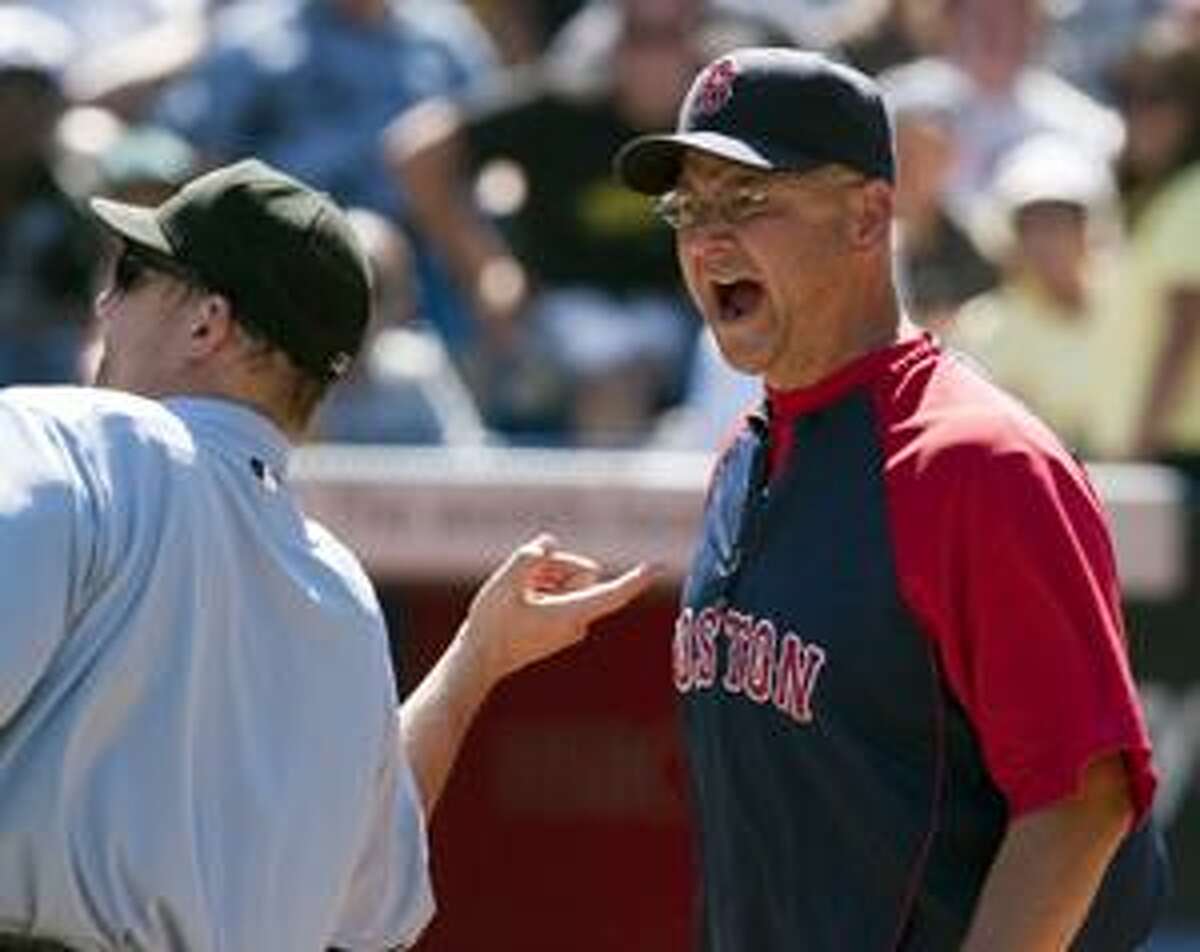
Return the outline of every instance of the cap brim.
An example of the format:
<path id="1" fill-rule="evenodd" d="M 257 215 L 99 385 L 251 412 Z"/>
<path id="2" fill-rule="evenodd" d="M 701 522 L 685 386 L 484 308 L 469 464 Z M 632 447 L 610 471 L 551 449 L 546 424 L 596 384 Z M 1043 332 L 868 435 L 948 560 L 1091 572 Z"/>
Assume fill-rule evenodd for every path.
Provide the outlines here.
<path id="1" fill-rule="evenodd" d="M 769 170 L 776 166 L 765 155 L 743 141 L 714 132 L 691 132 L 689 133 L 646 135 L 630 141 L 615 155 L 614 164 L 617 177 L 632 189 L 650 195 L 662 194 L 674 188 L 680 173 L 684 153 L 691 149 L 757 168 Z"/>
<path id="2" fill-rule="evenodd" d="M 761 170 L 777 170 L 804 171 L 827 164 L 827 160 L 810 156 L 771 156 L 747 142 L 714 132 L 698 131 L 687 133 L 647 135 L 632 140 L 619 150 L 614 160 L 614 169 L 618 179 L 634 190 L 650 195 L 660 195 L 674 188 L 681 171 L 684 152 L 694 150 Z"/>
<path id="3" fill-rule="evenodd" d="M 170 257 L 174 257 L 174 250 L 159 223 L 154 208 L 123 203 L 101 198 L 92 198 L 89 203 L 92 212 L 103 225 L 127 241 L 147 247 Z"/>

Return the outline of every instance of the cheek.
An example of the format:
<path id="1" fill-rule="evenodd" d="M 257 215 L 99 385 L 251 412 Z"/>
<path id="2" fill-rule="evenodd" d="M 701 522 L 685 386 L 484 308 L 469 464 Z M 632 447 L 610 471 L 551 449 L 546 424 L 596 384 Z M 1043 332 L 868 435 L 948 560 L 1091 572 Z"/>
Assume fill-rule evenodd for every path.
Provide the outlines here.
<path id="1" fill-rule="evenodd" d="M 100 312 L 102 337 L 109 349 L 120 346 L 128 335 L 128 329 L 129 321 L 120 302 L 106 308 Z"/>
<path id="2" fill-rule="evenodd" d="M 844 262 L 851 249 L 850 224 L 845 216 L 829 216 L 810 222 L 805 228 L 792 231 L 788 237 L 777 242 L 778 258 L 791 273 L 804 276 L 808 281 L 821 281 L 833 276 Z"/>
<path id="3" fill-rule="evenodd" d="M 796 230 L 764 228 L 747 244 L 746 253 L 756 272 L 767 281 L 769 293 L 786 295 L 787 291 L 810 266 L 800 233 Z"/>
<path id="4" fill-rule="evenodd" d="M 676 239 L 676 256 L 678 269 L 685 286 L 693 298 L 697 302 L 701 300 L 701 283 L 695 263 L 695 256 L 689 250 L 688 246 L 684 240 Z"/>
<path id="5" fill-rule="evenodd" d="M 104 324 L 104 338 L 106 350 L 113 352 L 119 360 L 152 358 L 163 363 L 168 359 L 173 346 L 163 320 L 150 306 L 151 302 L 127 296 L 115 303 Z"/>
<path id="6" fill-rule="evenodd" d="M 780 235 L 756 249 L 754 260 L 758 270 L 766 279 L 769 297 L 777 301 L 791 303 L 808 300 L 839 281 L 839 263 L 843 258 L 844 240 L 832 228 L 824 229 L 792 230 L 784 235 Z"/>

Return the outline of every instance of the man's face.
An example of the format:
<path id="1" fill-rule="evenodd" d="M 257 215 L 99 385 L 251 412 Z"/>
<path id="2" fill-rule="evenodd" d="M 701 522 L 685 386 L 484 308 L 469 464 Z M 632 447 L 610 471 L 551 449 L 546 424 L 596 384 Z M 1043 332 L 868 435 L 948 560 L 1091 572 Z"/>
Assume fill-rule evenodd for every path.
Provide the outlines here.
<path id="1" fill-rule="evenodd" d="M 619 4 L 622 26 L 614 52 L 613 77 L 617 108 L 627 122 L 637 129 L 653 130 L 674 124 L 678 107 L 704 58 L 699 49 L 703 3 L 698 0 L 624 0 Z"/>
<path id="2" fill-rule="evenodd" d="M 154 397 L 171 393 L 186 369 L 187 342 L 191 329 L 187 314 L 197 303 L 199 295 L 180 278 L 153 266 L 152 262 L 125 248 L 115 261 L 109 283 L 96 302 L 96 315 L 99 320 L 102 349 L 96 374 L 96 384 Z"/>
<path id="3" fill-rule="evenodd" d="M 687 213 L 676 232 L 678 260 L 686 285 L 728 363 L 742 372 L 758 375 L 775 388 L 788 389 L 807 382 L 814 335 L 829 336 L 829 322 L 839 319 L 839 301 L 845 299 L 844 277 L 849 241 L 850 195 L 863 178 L 833 165 L 805 173 L 768 173 L 689 150 L 673 197 Z"/>
<path id="4" fill-rule="evenodd" d="M 1028 270 L 1035 274 L 1048 289 L 1057 294 L 1069 297 L 1077 293 L 1083 279 L 1087 254 L 1087 216 L 1084 208 L 1072 202 L 1040 201 L 1026 206 L 1016 214 L 1015 222 L 1020 258 Z"/>

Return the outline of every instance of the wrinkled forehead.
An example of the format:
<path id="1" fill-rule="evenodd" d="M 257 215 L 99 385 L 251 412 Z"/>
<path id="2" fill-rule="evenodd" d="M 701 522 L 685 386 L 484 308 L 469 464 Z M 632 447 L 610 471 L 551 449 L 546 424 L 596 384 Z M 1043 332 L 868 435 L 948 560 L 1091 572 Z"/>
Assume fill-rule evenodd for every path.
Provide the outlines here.
<path id="1" fill-rule="evenodd" d="M 761 183 L 766 181 L 771 173 L 767 170 L 729 160 L 694 149 L 687 149 L 684 153 L 676 186 L 679 189 L 694 191 Z"/>
<path id="2" fill-rule="evenodd" d="M 725 159 L 696 149 L 688 149 L 684 154 L 680 172 L 674 191 L 709 193 L 747 187 L 755 188 L 764 187 L 771 183 L 787 182 L 791 186 L 802 187 L 807 190 L 827 188 L 836 189 L 844 185 L 863 183 L 869 179 L 863 173 L 838 163 L 829 163 L 801 171 L 787 169 L 773 170 Z"/>

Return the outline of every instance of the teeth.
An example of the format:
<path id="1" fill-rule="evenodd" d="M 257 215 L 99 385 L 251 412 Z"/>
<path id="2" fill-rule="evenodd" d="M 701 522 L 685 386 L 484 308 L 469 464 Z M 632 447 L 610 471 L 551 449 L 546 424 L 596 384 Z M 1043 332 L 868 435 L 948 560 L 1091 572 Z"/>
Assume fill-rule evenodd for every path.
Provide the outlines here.
<path id="1" fill-rule="evenodd" d="M 728 280 L 714 280 L 712 283 L 714 293 L 721 298 L 728 294 L 734 287 L 738 283 L 739 279 L 730 279 Z"/>

